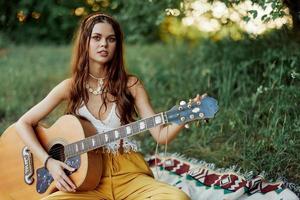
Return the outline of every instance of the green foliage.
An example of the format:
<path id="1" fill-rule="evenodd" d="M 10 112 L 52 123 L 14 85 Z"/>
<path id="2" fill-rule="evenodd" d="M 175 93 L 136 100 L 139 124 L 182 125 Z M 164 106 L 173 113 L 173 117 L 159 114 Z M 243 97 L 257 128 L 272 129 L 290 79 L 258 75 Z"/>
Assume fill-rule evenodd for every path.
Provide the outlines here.
<path id="1" fill-rule="evenodd" d="M 22 43 L 48 41 L 58 43 L 70 41 L 73 35 L 73 32 L 78 22 L 78 17 L 74 15 L 74 8 L 84 5 L 84 3 L 79 1 L 68 1 L 64 0 L 60 1 L 48 1 L 26 0 L 19 1 L 3 1 L 0 7 L 1 19 L 0 24 L 1 32 L 4 32 L 13 42 Z"/>
<path id="2" fill-rule="evenodd" d="M 81 17 L 88 14 L 96 11 L 105 12 L 113 15 L 121 24 L 126 36 L 128 42 L 158 41 L 159 24 L 163 21 L 164 17 L 165 9 L 169 7 L 178 7 L 180 0 L 173 0 L 161 1 L 157 0 L 139 1 L 106 0 L 98 1 L 75 0 L 71 1 L 67 0 L 53 1 L 23 0 L 17 1 L 13 1 L 4 1 L 0 2 L 0 32 L 4 33 L 11 40 L 16 43 L 42 42 L 61 43 L 68 43 L 72 39 L 74 30 L 75 30 Z M 82 12 L 76 12 L 77 8 L 81 8 Z"/>
<path id="3" fill-rule="evenodd" d="M 118 5 L 117 8 L 110 11 L 118 20 L 121 24 L 126 36 L 126 40 L 131 43 L 138 43 L 158 41 L 159 37 L 159 26 L 163 21 L 165 17 L 165 9 L 171 7 L 179 7 L 179 0 L 173 0 L 161 1 L 157 0 L 139 1 L 129 1 L 115 0 L 111 2 Z"/>
<path id="4" fill-rule="evenodd" d="M 272 20 L 282 17 L 287 14 L 286 13 L 284 10 L 287 6 L 285 3 L 287 1 L 281 0 L 250 0 L 253 4 L 257 4 L 258 5 L 265 10 L 266 9 L 268 4 L 270 4 L 272 8 L 272 11 L 268 14 L 262 16 L 261 19 L 262 20 L 266 22 Z M 232 6 L 246 1 L 244 0 L 217 0 L 222 2 L 226 4 L 228 8 L 229 7 L 233 7 Z M 244 20 L 248 21 L 250 19 L 249 17 L 257 18 L 257 11 L 255 10 L 249 10 L 248 13 L 249 15 L 244 17 Z M 293 3 L 290 4 L 297 4 L 297 2 L 289 1 Z M 216 1 L 216 0 L 209 0 L 211 2 L 212 2 Z"/>
<path id="5" fill-rule="evenodd" d="M 157 42 L 162 38 L 164 41 L 169 40 L 168 35 L 173 35 L 178 38 L 189 38 L 193 40 L 201 38 L 203 36 L 216 33 L 200 33 L 196 27 L 182 26 L 181 17 L 185 14 L 184 1 L 180 0 L 163 0 L 165 1 L 153 0 L 140 1 L 136 0 L 127 1 L 119 0 L 67 0 L 53 1 L 21 0 L 19 1 L 13 0 L 11 1 L 0 1 L 0 33 L 7 39 L 6 43 L 13 42 L 17 44 L 22 43 L 49 43 L 53 44 L 69 43 L 79 22 L 80 18 L 90 13 L 98 11 L 108 13 L 112 15 L 120 22 L 125 34 L 127 43 L 146 43 Z M 284 9 L 288 6 L 293 17 L 294 28 L 298 26 L 298 4 L 292 1 L 288 4 L 284 4 L 281 0 L 272 1 L 268 0 L 251 0 L 266 9 L 266 4 L 269 2 L 273 9 L 270 14 L 264 15 L 260 18 L 266 22 L 284 16 Z M 222 23 L 221 35 L 226 32 L 229 34 L 237 32 L 236 30 L 231 30 L 234 26 L 231 22 Z M 166 9 L 168 8 L 181 10 L 181 15 L 174 17 L 170 16 L 166 17 Z M 256 10 L 249 10 L 247 16 L 243 16 L 244 21 L 248 21 L 252 18 L 259 16 Z M 244 2 L 244 0 L 229 1 L 227 0 L 221 0 L 229 7 L 239 3 Z M 218 32 L 215 37 L 219 37 Z"/>
<path id="6" fill-rule="evenodd" d="M 270 178 L 284 176 L 295 182 L 299 182 L 300 160 L 300 118 L 300 66 L 300 44 L 287 37 L 284 32 L 270 34 L 256 39 L 247 38 L 242 41 L 235 41 L 227 39 L 216 42 L 205 40 L 193 47 L 183 44 L 175 46 L 165 46 L 161 44 L 149 45 L 132 45 L 127 47 L 126 56 L 128 66 L 130 71 L 138 75 L 143 81 L 156 111 L 165 111 L 181 100 L 186 100 L 204 92 L 218 99 L 220 108 L 215 119 L 208 124 L 201 122 L 182 132 L 168 147 L 168 152 L 177 152 L 193 157 L 216 163 L 218 167 L 228 167 L 235 164 L 239 166 L 244 170 L 252 170 L 257 173 L 265 170 Z M 2 131 L 10 124 L 16 120 L 28 109 L 42 99 L 53 86 L 67 76 L 68 72 L 67 68 L 70 48 L 61 46 L 11 46 L 0 53 L 1 86 L 0 91 L 0 126 Z M 145 153 L 153 153 L 156 145 L 153 139 L 147 134 L 141 134 L 137 136 Z M 51 116 L 49 121 L 54 121 L 57 116 L 62 113 L 62 108 Z"/>
<path id="7" fill-rule="evenodd" d="M 300 1 L 288 0 L 209 0 L 207 1 L 211 3 L 216 2 L 223 2 L 228 8 L 232 8 L 234 10 L 238 9 L 236 7 L 237 5 L 245 2 L 252 3 L 252 5 L 258 6 L 261 8 L 255 8 L 251 10 L 248 10 L 246 15 L 241 17 L 246 22 L 250 21 L 249 20 L 257 18 L 259 16 L 261 21 L 267 23 L 271 21 L 285 17 L 291 19 L 292 24 L 291 28 L 295 37 L 299 38 L 300 32 L 300 19 L 299 15 L 300 11 Z M 262 10 L 266 11 L 264 15 L 260 15 L 259 11 Z"/>

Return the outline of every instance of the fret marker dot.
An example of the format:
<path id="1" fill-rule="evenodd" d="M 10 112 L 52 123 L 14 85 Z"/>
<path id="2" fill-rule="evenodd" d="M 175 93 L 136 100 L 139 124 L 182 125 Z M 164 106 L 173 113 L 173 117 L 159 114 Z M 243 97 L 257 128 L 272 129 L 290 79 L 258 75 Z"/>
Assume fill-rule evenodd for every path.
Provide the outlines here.
<path id="1" fill-rule="evenodd" d="M 162 121 L 161 117 L 160 116 L 156 116 L 155 118 L 155 122 L 156 124 L 160 124 Z"/>
<path id="2" fill-rule="evenodd" d="M 140 130 L 146 129 L 145 128 L 145 123 L 144 122 L 140 122 L 139 126 L 140 124 Z"/>
<path id="3" fill-rule="evenodd" d="M 131 133 L 131 128 L 130 127 L 126 127 L 126 131 L 128 135 L 129 134 Z"/>
<path id="4" fill-rule="evenodd" d="M 118 138 L 119 136 L 119 132 L 117 131 L 115 131 L 115 138 Z"/>

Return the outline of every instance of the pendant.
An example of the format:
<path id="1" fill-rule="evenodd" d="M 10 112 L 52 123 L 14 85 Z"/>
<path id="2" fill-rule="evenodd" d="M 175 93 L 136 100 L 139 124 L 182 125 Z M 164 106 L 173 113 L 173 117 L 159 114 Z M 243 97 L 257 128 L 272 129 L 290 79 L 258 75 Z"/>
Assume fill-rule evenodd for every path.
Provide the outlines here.
<path id="1" fill-rule="evenodd" d="M 88 85 L 90 84 L 86 84 L 86 88 L 88 91 L 89 92 L 93 94 L 94 95 L 99 95 L 103 93 L 103 90 L 102 85 L 98 85 L 98 86 L 95 90 Z"/>
<path id="2" fill-rule="evenodd" d="M 93 91 L 92 92 L 94 95 L 98 95 L 98 92 L 97 91 Z"/>

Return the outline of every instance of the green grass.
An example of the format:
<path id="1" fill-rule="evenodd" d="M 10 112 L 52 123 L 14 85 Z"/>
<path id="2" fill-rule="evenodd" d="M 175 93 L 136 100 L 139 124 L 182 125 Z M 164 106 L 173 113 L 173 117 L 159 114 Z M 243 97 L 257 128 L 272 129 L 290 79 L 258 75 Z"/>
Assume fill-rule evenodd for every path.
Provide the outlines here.
<path id="1" fill-rule="evenodd" d="M 37 46 L 11 46 L 1 50 L 0 59 L 1 80 L 0 95 L 0 114 L 1 132 L 10 124 L 15 121 L 25 112 L 36 103 L 42 99 L 54 86 L 67 76 L 68 72 L 67 66 L 69 61 L 69 47 L 49 46 Z"/>
<path id="2" fill-rule="evenodd" d="M 300 116 L 300 74 L 300 45 L 283 33 L 273 33 L 257 39 L 246 39 L 242 41 L 234 41 L 225 39 L 217 42 L 206 40 L 193 47 L 187 45 L 169 46 L 161 44 L 145 45 L 131 45 L 126 47 L 126 59 L 129 71 L 139 76 L 143 81 L 156 111 L 165 111 L 183 99 L 186 100 L 204 92 L 218 99 L 220 108 L 216 118 L 207 124 L 201 122 L 182 132 L 168 147 L 168 152 L 178 152 L 187 156 L 214 162 L 219 167 L 228 167 L 236 164 L 245 171 L 250 169 L 256 173 L 266 171 L 269 178 L 275 179 L 280 176 L 285 176 L 290 180 L 300 183 Z M 27 110 L 43 98 L 52 87 L 68 76 L 70 51 L 70 46 L 56 46 L 35 45 L 31 46 L 10 46 L 0 51 L 1 84 L 0 89 L 0 131 L 3 132 L 7 126 L 15 121 Z M 145 153 L 153 153 L 155 149 L 155 141 L 147 134 L 140 134 L 137 138 L 141 140 L 142 148 Z M 48 123 L 52 123 L 63 112 L 63 107 L 59 107 L 48 119 Z"/>

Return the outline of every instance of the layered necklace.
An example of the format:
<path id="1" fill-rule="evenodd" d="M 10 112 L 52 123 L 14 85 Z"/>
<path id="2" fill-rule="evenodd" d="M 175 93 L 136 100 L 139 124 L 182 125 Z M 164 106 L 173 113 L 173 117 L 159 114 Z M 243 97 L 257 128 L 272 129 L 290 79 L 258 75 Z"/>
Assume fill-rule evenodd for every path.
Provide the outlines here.
<path id="1" fill-rule="evenodd" d="M 104 79 L 106 78 L 98 78 L 89 73 L 89 76 L 96 80 L 97 80 L 97 87 L 98 88 L 94 89 L 91 87 L 90 86 L 87 82 L 86 84 L 86 88 L 88 91 L 94 95 L 99 95 L 103 93 L 104 91 L 105 93 L 104 86 Z"/>

